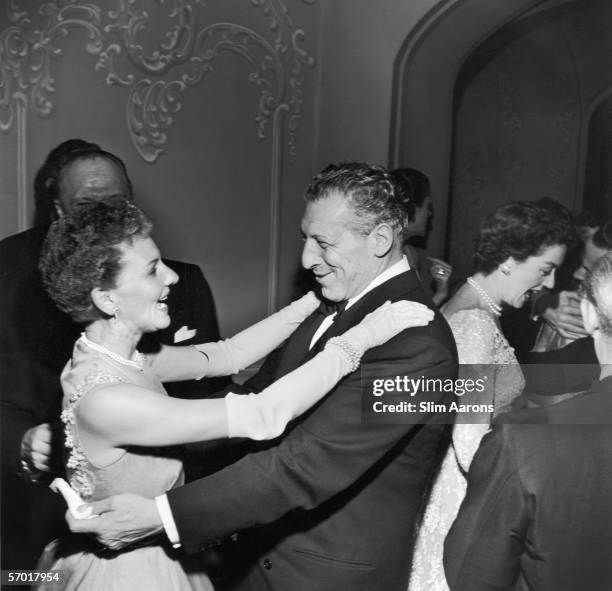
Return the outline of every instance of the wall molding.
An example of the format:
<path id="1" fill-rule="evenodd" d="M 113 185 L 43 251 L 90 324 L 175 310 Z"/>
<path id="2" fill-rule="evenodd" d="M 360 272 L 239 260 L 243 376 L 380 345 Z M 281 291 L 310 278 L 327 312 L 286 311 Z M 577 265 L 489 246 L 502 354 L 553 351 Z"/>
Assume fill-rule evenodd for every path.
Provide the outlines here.
<path id="1" fill-rule="evenodd" d="M 249 67 L 248 81 L 259 89 L 259 96 L 254 117 L 254 131 L 261 140 L 271 136 L 272 144 L 269 245 L 269 311 L 275 310 L 278 304 L 278 280 L 280 253 L 280 199 L 282 183 L 282 161 L 284 149 L 292 161 L 297 151 L 297 133 L 302 119 L 304 70 L 315 66 L 315 59 L 305 47 L 305 31 L 296 26 L 283 0 L 244 0 L 244 4 L 262 15 L 262 32 L 235 22 L 205 23 L 206 3 L 199 0 L 116 0 L 114 8 L 102 8 L 101 3 L 63 0 L 41 3 L 36 14 L 20 9 L 19 0 L 9 0 L 5 9 L 10 24 L 0 35 L 0 132 L 6 133 L 16 125 L 18 132 L 18 172 L 19 228 L 25 230 L 27 206 L 27 121 L 30 116 L 49 117 L 55 109 L 53 67 L 62 57 L 61 42 L 75 31 L 85 31 L 87 39 L 84 49 L 92 58 L 92 69 L 103 74 L 106 85 L 119 87 L 126 90 L 125 121 L 135 150 L 146 163 L 154 164 L 164 153 L 175 120 L 182 107 L 182 97 L 192 88 L 203 85 L 221 54 L 228 54 L 247 63 Z M 142 38 L 157 9 L 163 5 L 167 29 L 152 48 Z M 304 4 L 311 5 L 317 0 L 302 0 Z"/>

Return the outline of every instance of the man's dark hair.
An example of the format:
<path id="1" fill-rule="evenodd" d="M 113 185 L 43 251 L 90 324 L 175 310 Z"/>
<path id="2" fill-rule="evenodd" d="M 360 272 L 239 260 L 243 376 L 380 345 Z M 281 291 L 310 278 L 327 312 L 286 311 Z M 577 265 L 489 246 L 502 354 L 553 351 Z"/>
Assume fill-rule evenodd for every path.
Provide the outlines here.
<path id="1" fill-rule="evenodd" d="M 355 162 L 327 166 L 324 170 L 314 177 L 306 190 L 305 197 L 306 201 L 314 201 L 326 198 L 335 193 L 339 193 L 346 197 L 356 216 L 361 221 L 355 229 L 359 234 L 367 235 L 379 224 L 386 223 L 393 227 L 400 236 L 404 232 L 407 221 L 407 215 L 396 185 L 389 171 L 382 166 Z"/>
<path id="2" fill-rule="evenodd" d="M 601 249 L 608 250 L 612 250 L 612 220 L 608 220 L 608 221 L 601 225 L 593 235 L 592 240 L 594 245 Z"/>
<path id="3" fill-rule="evenodd" d="M 431 196 L 431 191 L 430 182 L 428 178 L 425 174 L 418 170 L 410 168 L 399 168 L 391 171 L 390 173 L 399 188 L 402 199 L 405 205 L 409 221 L 414 221 L 416 209 L 422 207 L 426 198 Z"/>

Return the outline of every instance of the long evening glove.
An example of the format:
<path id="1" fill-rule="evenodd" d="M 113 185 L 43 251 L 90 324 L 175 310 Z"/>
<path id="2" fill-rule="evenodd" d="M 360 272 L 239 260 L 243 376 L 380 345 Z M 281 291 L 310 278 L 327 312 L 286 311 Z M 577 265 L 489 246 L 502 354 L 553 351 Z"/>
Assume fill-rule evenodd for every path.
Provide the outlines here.
<path id="1" fill-rule="evenodd" d="M 240 395 L 230 393 L 225 397 L 228 420 L 228 437 L 246 437 L 257 440 L 276 438 L 283 432 L 288 422 L 304 412 L 317 402 L 339 382 L 342 377 L 356 368 L 355 351 L 358 358 L 368 349 L 382 344 L 407 328 L 426 325 L 433 319 L 434 313 L 424 305 L 414 302 L 401 301 L 391 304 L 387 302 L 366 317 L 356 326 L 348 330 L 338 339 L 334 339 L 326 345 L 325 349 L 308 362 L 275 382 L 258 394 Z"/>
<path id="2" fill-rule="evenodd" d="M 272 315 L 242 331 L 231 338 L 213 343 L 209 343 L 194 345 L 198 350 L 205 354 L 209 361 L 204 375 L 208 377 L 231 375 L 236 373 L 267 355 L 285 341 L 306 318 L 321 304 L 313 292 L 309 293 Z"/>

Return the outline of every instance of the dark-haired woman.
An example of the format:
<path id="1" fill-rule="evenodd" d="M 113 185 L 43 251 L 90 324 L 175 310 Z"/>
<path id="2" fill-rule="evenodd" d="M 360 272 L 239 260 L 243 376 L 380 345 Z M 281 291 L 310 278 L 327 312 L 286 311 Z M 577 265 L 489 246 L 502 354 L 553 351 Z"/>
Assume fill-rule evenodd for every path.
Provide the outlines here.
<path id="1" fill-rule="evenodd" d="M 474 273 L 442 309 L 456 340 L 460 364 L 470 366 L 463 368 L 467 375 L 485 378 L 484 392 L 464 396 L 459 403 L 476 403 L 492 408 L 492 412 L 459 414 L 453 429 L 452 444 L 444 459 L 432 489 L 417 540 L 409 586 L 410 591 L 444 591 L 448 590 L 442 563 L 444 539 L 457 513 L 466 491 L 466 474 L 482 437 L 488 429 L 492 416 L 502 411 L 523 391 L 524 379 L 513 350 L 500 330 L 499 318 L 505 307 L 521 308 L 535 290 L 554 287 L 555 271 L 562 262 L 574 232 L 569 213 L 564 207 L 548 199 L 535 202 L 517 202 L 502 206 L 483 220 L 475 242 Z"/>
<path id="2" fill-rule="evenodd" d="M 323 352 L 257 395 L 241 396 L 229 393 L 224 399 L 184 400 L 167 397 L 161 382 L 235 373 L 273 350 L 319 305 L 312 293 L 227 341 L 188 347 L 165 347 L 157 354 L 145 357 L 135 348 L 143 334 L 167 327 L 170 321 L 166 298 L 178 276 L 163 263 L 150 235 L 151 223 L 134 204 L 120 196 L 102 201 L 77 203 L 71 212 L 54 223 L 47 238 L 40 263 L 46 289 L 61 309 L 86 326 L 61 377 L 64 394 L 62 419 L 65 424 L 66 469 L 71 486 L 88 502 L 119 493 L 135 493 L 153 498 L 182 483 L 182 466 L 166 446 L 225 437 L 274 438 L 284 430 L 286 423 L 318 401 L 345 374 L 356 369 L 363 351 L 382 343 L 409 326 L 428 324 L 434 314 L 424 306 L 405 302 L 384 305 L 338 339 L 331 339 Z M 103 552 L 85 536 L 72 535 L 49 546 L 38 568 L 62 571 L 65 590 L 95 591 L 144 589 L 156 591 L 211 590 L 210 582 L 203 572 L 188 572 L 164 541 L 119 552 Z"/>

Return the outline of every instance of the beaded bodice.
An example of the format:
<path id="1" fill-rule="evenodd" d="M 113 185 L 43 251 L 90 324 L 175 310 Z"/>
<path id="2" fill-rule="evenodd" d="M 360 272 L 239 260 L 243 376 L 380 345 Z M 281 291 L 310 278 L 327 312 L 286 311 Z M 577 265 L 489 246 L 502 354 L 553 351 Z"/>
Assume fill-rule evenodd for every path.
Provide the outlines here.
<path id="1" fill-rule="evenodd" d="M 523 373 L 519 366 L 513 349 L 501 332 L 490 313 L 481 309 L 469 309 L 459 311 L 452 314 L 448 321 L 456 341 L 460 365 L 480 366 L 480 370 L 490 376 L 489 383 L 494 385 L 489 389 L 493 392 L 496 412 L 505 407 L 515 398 L 521 394 L 525 384 Z"/>
<path id="2" fill-rule="evenodd" d="M 85 343 L 76 341 L 72 358 L 64 369 L 61 378 L 64 395 L 62 418 L 65 434 L 66 470 L 70 485 L 86 500 L 97 500 L 114 494 L 131 492 L 151 498 L 163 493 L 182 482 L 182 463 L 173 457 L 170 448 L 150 448 L 126 447 L 124 455 L 109 465 L 99 466 L 90 460 L 79 439 L 78 406 L 83 397 L 94 389 L 112 384 L 128 383 L 166 394 L 161 383 L 145 362 L 142 368 L 127 366 L 101 352 L 87 347 Z"/>
<path id="3" fill-rule="evenodd" d="M 516 364 L 517 362 L 514 350 L 509 344 L 501 332 L 491 315 L 487 311 L 477 308 L 472 309 L 460 310 L 451 315 L 448 320 L 457 344 L 460 364 Z"/>

